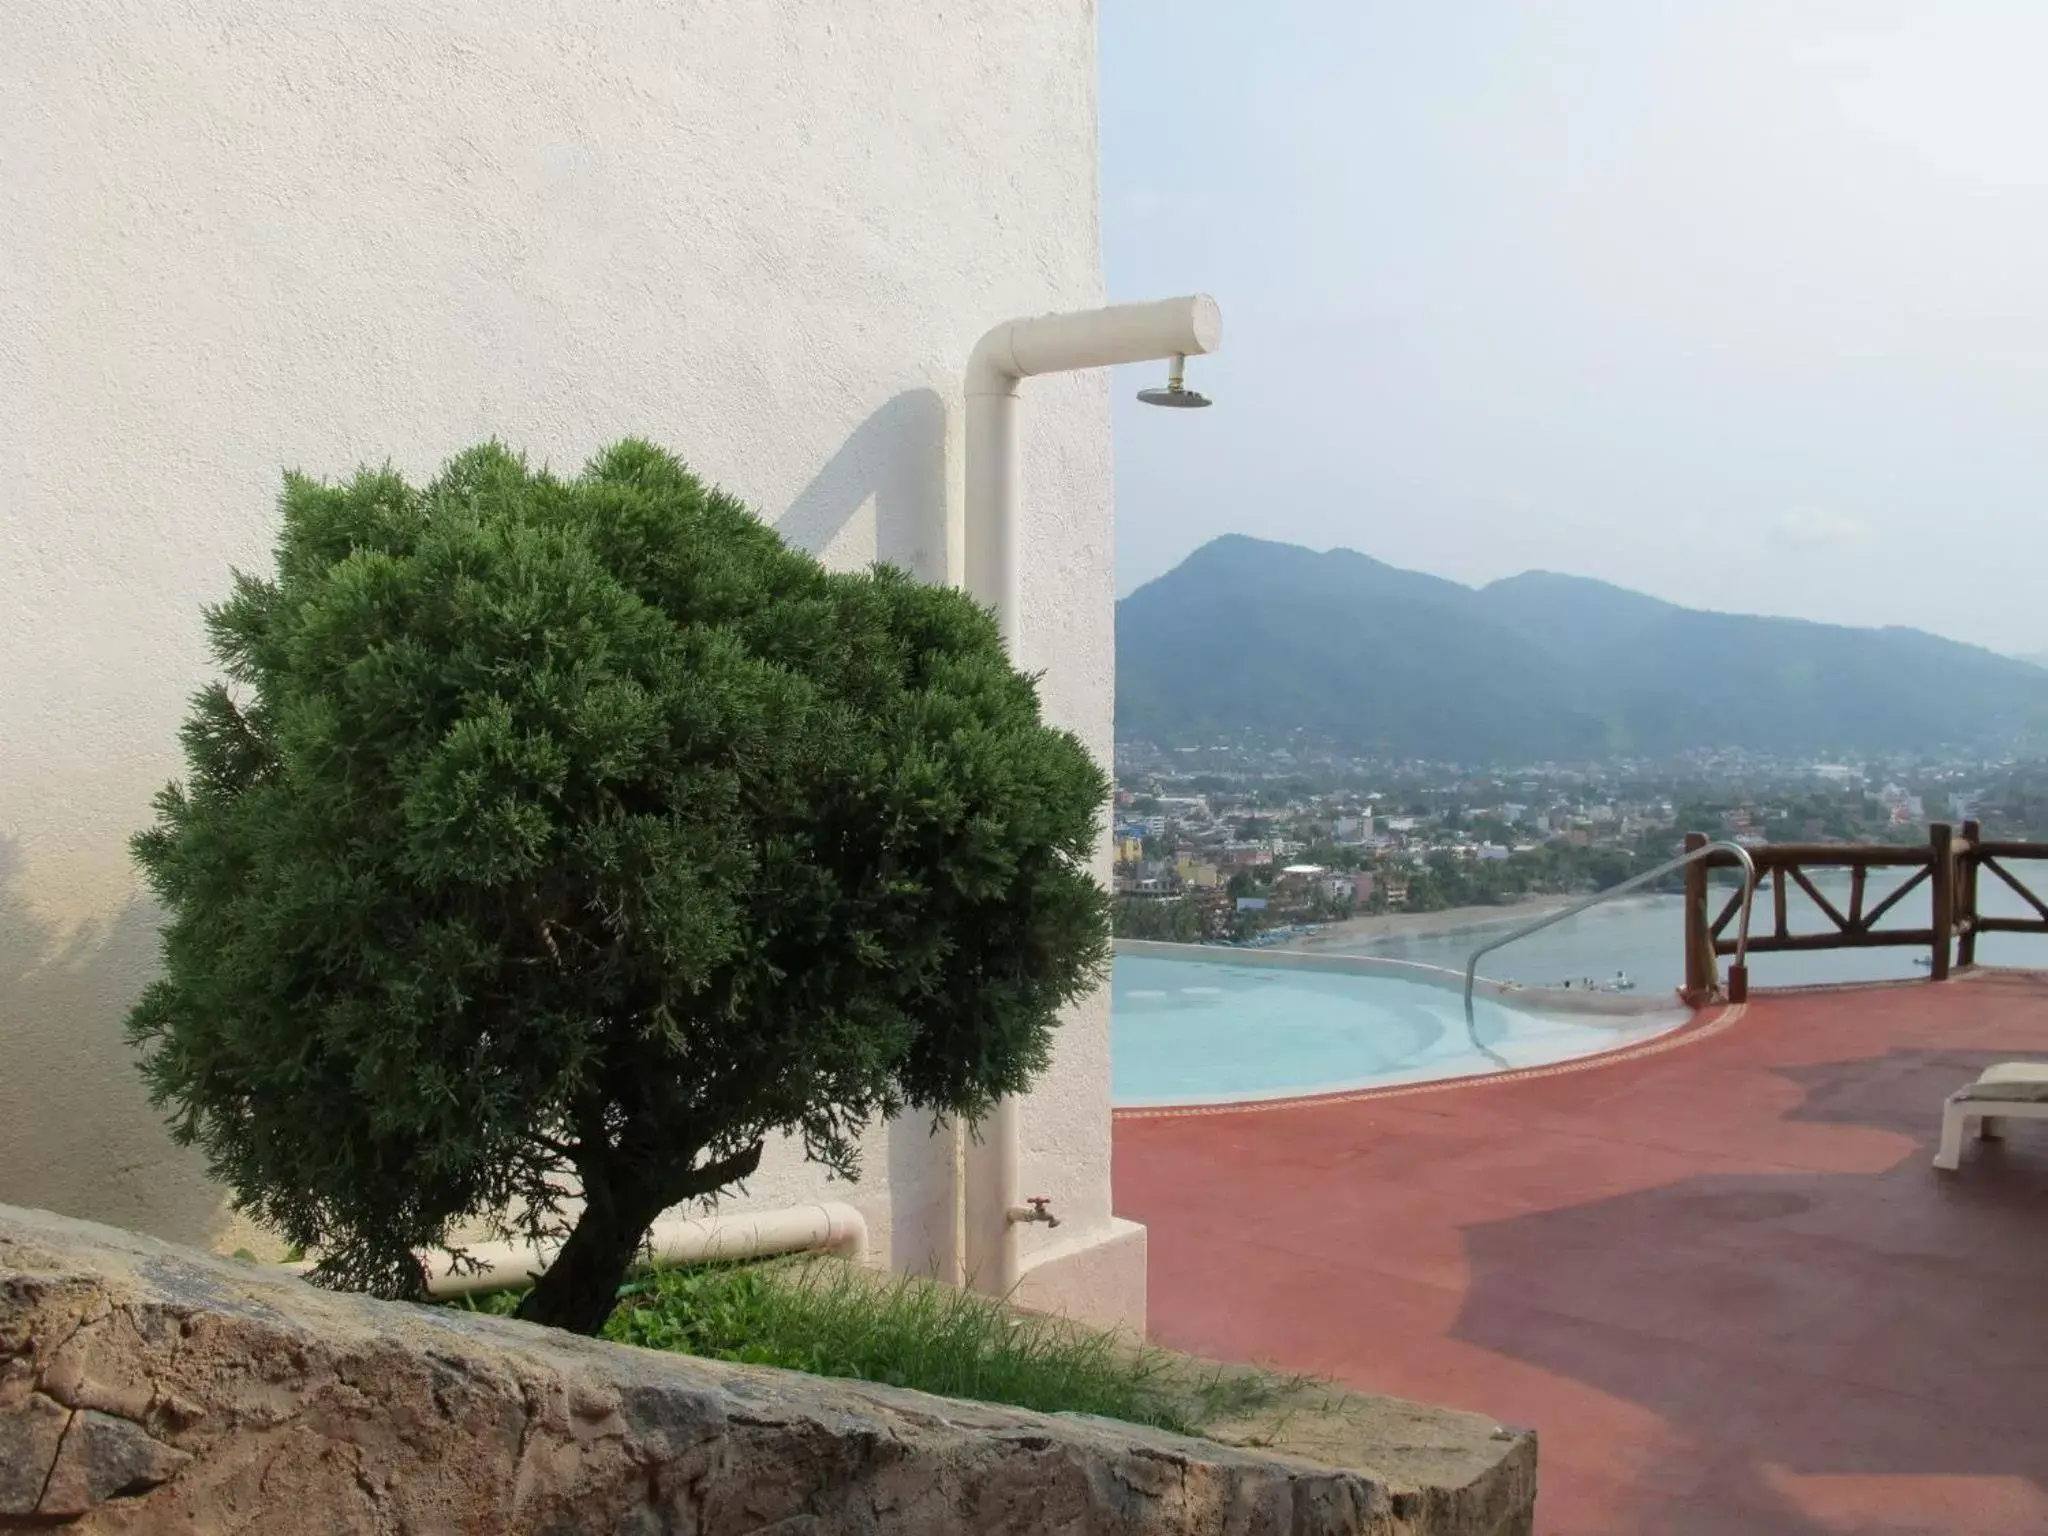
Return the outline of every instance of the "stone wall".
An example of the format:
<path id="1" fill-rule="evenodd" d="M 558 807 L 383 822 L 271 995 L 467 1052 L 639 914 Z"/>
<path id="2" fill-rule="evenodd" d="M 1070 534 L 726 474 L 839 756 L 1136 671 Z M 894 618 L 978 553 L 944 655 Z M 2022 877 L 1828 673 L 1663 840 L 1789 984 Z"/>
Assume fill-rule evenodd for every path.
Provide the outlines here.
<path id="1" fill-rule="evenodd" d="M 1462 1414 L 1441 1416 L 1472 1443 L 1466 1454 L 1434 1453 L 1450 1474 L 1431 1486 L 1094 1419 L 1054 1417 L 611 1345 L 474 1314 L 326 1293 L 278 1273 L 65 1218 L 0 1206 L 0 1526 L 99 1532 L 757 1532 L 1206 1532 L 1513 1535 L 1531 1530 L 1535 1440 Z M 1441 1438 L 1409 1411 L 1402 1419 L 1404 1440 Z"/>

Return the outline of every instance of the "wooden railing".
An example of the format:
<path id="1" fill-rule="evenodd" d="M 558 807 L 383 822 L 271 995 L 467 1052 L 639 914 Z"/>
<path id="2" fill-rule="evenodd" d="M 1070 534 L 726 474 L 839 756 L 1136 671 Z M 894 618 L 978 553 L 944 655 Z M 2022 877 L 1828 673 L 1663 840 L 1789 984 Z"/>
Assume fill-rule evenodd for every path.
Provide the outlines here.
<path id="1" fill-rule="evenodd" d="M 1946 980 L 1953 965 L 1975 965 L 1977 934 L 1988 932 L 2048 934 L 2048 904 L 2009 870 L 2009 862 L 2048 859 L 2048 843 L 1982 840 L 1980 824 L 1968 820 L 1959 831 L 1947 823 L 1932 823 L 1926 845 L 1765 844 L 1749 848 L 1757 870 L 1759 908 L 1769 886 L 1769 924 L 1754 922 L 1747 949 L 1752 953 L 1880 947 L 1912 947 L 1930 950 L 1929 979 Z M 1742 904 L 1740 888 L 1713 914 L 1710 869 L 1736 866 L 1733 857 L 1714 853 L 1687 867 L 1685 912 L 1686 995 L 1696 1000 L 1720 995 L 1717 959 L 1737 951 L 1729 929 Z M 2034 913 L 2024 917 L 1983 916 L 1979 911 L 1980 880 L 1986 870 L 2018 894 Z M 1927 922 L 1920 926 L 1880 928 L 1876 924 L 1924 886 L 1927 893 Z M 1788 896 L 1796 884 L 1829 926 L 1796 933 L 1789 926 Z M 1850 888 L 1845 910 L 1821 890 L 1808 872 L 1819 869 L 1848 869 Z M 1868 878 L 1872 869 L 1910 869 L 1906 879 L 1874 903 L 1865 901 Z M 1746 966 L 1731 967 L 1726 997 L 1740 1002 L 1747 994 Z M 1687 850 L 1706 847 L 1706 835 L 1694 832 L 1686 837 Z"/>

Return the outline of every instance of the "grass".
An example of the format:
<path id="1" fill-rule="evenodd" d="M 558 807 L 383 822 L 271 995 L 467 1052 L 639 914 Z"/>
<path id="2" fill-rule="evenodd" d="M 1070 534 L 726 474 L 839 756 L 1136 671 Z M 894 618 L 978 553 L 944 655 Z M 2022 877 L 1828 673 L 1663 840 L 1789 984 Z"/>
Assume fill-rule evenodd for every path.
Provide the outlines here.
<path id="1" fill-rule="evenodd" d="M 1208 1425 L 1245 1419 L 1299 1394 L 1303 1380 L 1250 1371 L 1198 1368 L 1177 1357 L 1057 1319 L 1021 1315 L 982 1295 L 905 1278 L 887 1282 L 841 1262 L 800 1260 L 761 1264 L 685 1267 L 648 1274 L 627 1285 L 603 1336 L 616 1342 L 712 1358 L 901 1386 L 936 1394 L 1042 1411 L 1091 1414 L 1197 1435 Z M 508 1314 L 517 1302 L 516 1292 L 475 1298 L 478 1309 Z"/>

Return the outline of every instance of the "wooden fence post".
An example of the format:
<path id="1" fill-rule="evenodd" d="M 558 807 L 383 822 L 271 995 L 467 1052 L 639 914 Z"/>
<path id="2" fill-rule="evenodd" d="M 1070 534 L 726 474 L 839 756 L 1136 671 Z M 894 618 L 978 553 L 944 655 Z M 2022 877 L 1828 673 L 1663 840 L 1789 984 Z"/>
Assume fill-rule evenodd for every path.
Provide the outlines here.
<path id="1" fill-rule="evenodd" d="M 1953 829 L 1950 823 L 1937 822 L 1930 825 L 1932 907 L 1931 922 L 1933 941 L 1930 980 L 1945 981 L 1950 973 L 1951 948 L 1956 906 L 1955 858 L 1953 848 Z"/>
<path id="2" fill-rule="evenodd" d="M 1981 823 L 1974 818 L 1963 822 L 1962 832 L 1967 846 L 1963 851 L 1958 892 L 1957 915 L 1961 932 L 1957 948 L 1957 965 L 1963 969 L 1976 964 L 1976 927 L 1978 916 L 1978 893 L 1979 861 L 1977 851 L 1981 836 Z"/>
<path id="3" fill-rule="evenodd" d="M 1706 1000 L 1712 991 L 1712 944 L 1708 873 L 1704 862 L 1696 860 L 1684 867 L 1684 887 L 1685 996 L 1688 1002 L 1696 1005 Z M 1684 840 L 1684 851 L 1692 853 L 1706 846 L 1709 840 L 1703 832 L 1688 832 Z"/>

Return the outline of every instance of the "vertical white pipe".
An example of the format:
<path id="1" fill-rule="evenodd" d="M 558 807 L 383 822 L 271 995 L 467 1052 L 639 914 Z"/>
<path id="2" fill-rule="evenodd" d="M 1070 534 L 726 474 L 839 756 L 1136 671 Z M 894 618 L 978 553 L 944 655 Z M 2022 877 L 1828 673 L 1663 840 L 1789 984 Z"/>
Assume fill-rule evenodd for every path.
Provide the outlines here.
<path id="1" fill-rule="evenodd" d="M 1005 644 L 1016 661 L 1021 634 L 1021 474 L 1019 383 L 1025 376 L 1212 352 L 1220 342 L 1220 310 L 1206 294 L 1004 322 L 985 333 L 971 354 L 966 378 L 964 483 L 968 590 L 993 608 Z M 1000 1101 L 978 1128 L 982 1144 L 967 1148 L 963 1186 L 966 1275 L 975 1288 L 1000 1296 L 1014 1290 L 1022 1274 L 1020 1247 L 1010 1212 L 1021 1205 L 1019 1108 L 1015 1098 Z"/>
<path id="2" fill-rule="evenodd" d="M 965 1288 L 969 1282 L 967 1230 L 968 1128 L 957 1118 L 949 1125 L 950 1143 L 949 1175 L 950 1217 L 948 1236 L 951 1245 L 947 1279 L 955 1288 Z"/>
<path id="3" fill-rule="evenodd" d="M 1020 519 L 1017 514 L 1021 485 L 1018 380 L 998 374 L 970 378 L 966 403 L 965 484 L 966 488 L 968 589 L 993 608 L 1005 646 L 1014 660 L 1018 657 L 1021 616 Z M 974 1130 L 980 1145 L 970 1143 L 965 1152 L 964 1269 L 969 1283 L 989 1294 L 1008 1296 L 1020 1280 L 1019 1247 L 1007 1213 L 1019 1203 L 1020 1130 L 1017 1102 L 1004 1098 Z"/>
<path id="4" fill-rule="evenodd" d="M 1017 658 L 1021 612 L 1021 584 L 1018 505 L 1020 499 L 1021 459 L 1018 436 L 1020 402 L 1015 378 L 1003 390 L 970 391 L 966 397 L 965 492 L 967 510 L 967 589 L 993 609 L 1007 650 Z"/>

